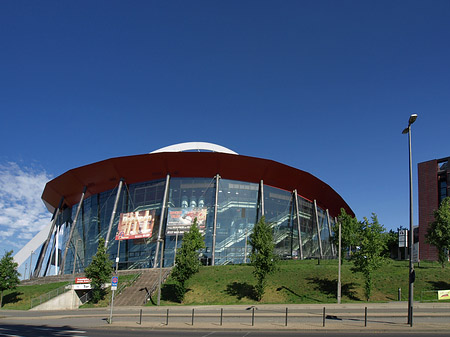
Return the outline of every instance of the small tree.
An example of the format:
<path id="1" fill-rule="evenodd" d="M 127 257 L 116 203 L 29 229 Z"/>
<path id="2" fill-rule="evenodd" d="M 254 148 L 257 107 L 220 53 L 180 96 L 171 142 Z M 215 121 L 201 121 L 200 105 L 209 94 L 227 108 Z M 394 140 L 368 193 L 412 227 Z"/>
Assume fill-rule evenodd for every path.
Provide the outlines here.
<path id="1" fill-rule="evenodd" d="M 17 270 L 18 264 L 14 260 L 12 256 L 13 250 L 5 253 L 0 262 L 0 289 L 1 293 L 0 302 L 0 309 L 3 305 L 3 292 L 6 290 L 10 290 L 15 289 L 20 282 L 19 277 L 20 275 Z"/>
<path id="2" fill-rule="evenodd" d="M 438 259 L 444 269 L 445 263 L 448 258 L 448 253 L 447 251 L 450 246 L 450 197 L 445 197 L 447 198 L 443 199 L 438 209 L 434 213 L 435 222 L 431 223 L 426 235 L 427 242 L 432 245 L 436 247 L 438 251 Z"/>
<path id="3" fill-rule="evenodd" d="M 186 292 L 186 283 L 199 269 L 201 264 L 199 260 L 199 250 L 205 247 L 205 246 L 203 237 L 199 230 L 197 223 L 197 218 L 195 218 L 188 232 L 184 234 L 181 247 L 177 252 L 174 268 L 172 270 L 172 276 L 176 281 L 178 286 L 177 295 L 178 300 L 182 301 Z"/>
<path id="4" fill-rule="evenodd" d="M 385 259 L 383 255 L 386 245 L 384 231 L 384 227 L 379 223 L 376 215 L 372 213 L 371 222 L 365 217 L 363 221 L 360 224 L 358 232 L 359 242 L 359 247 L 353 255 L 352 258 L 354 265 L 351 271 L 360 272 L 364 275 L 365 281 L 365 285 L 364 287 L 366 300 L 369 301 L 371 295 L 372 285 L 372 273 L 382 265 Z"/>
<path id="5" fill-rule="evenodd" d="M 398 231 L 395 231 L 391 229 L 390 231 L 384 234 L 385 235 L 386 249 L 383 253 L 386 257 L 390 257 L 394 258 L 398 257 L 398 251 L 399 243 L 398 245 L 399 237 L 399 229 L 396 230 Z"/>
<path id="6" fill-rule="evenodd" d="M 345 261 L 344 260 L 345 254 L 346 249 L 351 251 L 351 247 L 355 247 L 358 243 L 358 232 L 359 224 L 357 219 L 346 213 L 345 209 L 341 208 L 341 213 L 338 218 L 338 222 L 333 225 L 332 231 L 334 232 L 333 241 L 336 247 L 339 247 L 339 223 L 341 223 L 341 262 Z"/>
<path id="7" fill-rule="evenodd" d="M 93 258 L 91 263 L 85 270 L 85 276 L 91 279 L 91 283 L 93 290 L 93 296 L 92 301 L 96 304 L 99 300 L 103 300 L 106 293 L 105 289 L 103 289 L 103 285 L 110 280 L 112 273 L 112 264 L 106 251 L 105 242 L 105 238 L 100 238 L 98 244 L 97 254 Z"/>
<path id="8" fill-rule="evenodd" d="M 252 247 L 250 258 L 251 263 L 254 268 L 253 274 L 257 280 L 257 284 L 255 288 L 257 300 L 260 301 L 265 291 L 266 285 L 266 280 L 267 276 L 275 271 L 277 258 L 274 253 L 273 233 L 271 227 L 266 223 L 264 215 L 255 225 L 252 232 L 249 237 L 249 242 Z"/>

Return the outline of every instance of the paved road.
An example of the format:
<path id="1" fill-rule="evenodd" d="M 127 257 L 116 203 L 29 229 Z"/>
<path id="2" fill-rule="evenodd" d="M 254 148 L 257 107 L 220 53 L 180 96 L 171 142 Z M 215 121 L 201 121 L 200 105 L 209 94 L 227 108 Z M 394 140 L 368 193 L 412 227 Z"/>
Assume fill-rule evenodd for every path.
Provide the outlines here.
<path id="1" fill-rule="evenodd" d="M 204 331 L 158 330 L 149 330 L 124 328 L 108 329 L 77 329 L 69 326 L 63 327 L 40 326 L 32 325 L 2 325 L 0 328 L 0 336 L 11 337 L 32 337 L 36 336 L 55 337 L 100 337 L 149 336 L 174 337 L 178 336 L 189 337 L 294 337 L 319 337 L 323 336 L 330 337 L 354 337 L 361 336 L 361 332 L 335 332 L 331 331 L 323 332 L 276 331 Z M 363 333 L 365 337 L 410 337 L 412 333 L 394 331 L 396 332 Z M 450 336 L 450 333 L 421 332 L 420 337 L 439 337 Z"/>
<path id="2" fill-rule="evenodd" d="M 378 304 L 347 304 L 339 305 L 331 304 L 325 305 L 326 311 L 325 328 L 323 324 L 323 305 L 288 305 L 226 306 L 222 307 L 216 306 L 187 307 L 183 306 L 163 307 L 115 307 L 112 324 L 107 323 L 110 313 L 110 308 L 94 309 L 84 309 L 68 311 L 14 311 L 0 310 L 0 335 L 35 336 L 85 336 L 89 334 L 93 336 L 101 336 L 102 331 L 109 331 L 108 336 L 113 337 L 118 332 L 120 336 L 128 335 L 128 331 L 135 331 L 153 336 L 157 335 L 166 336 L 180 335 L 180 330 L 186 336 L 204 336 L 208 334 L 212 336 L 251 336 L 262 335 L 263 331 L 278 331 L 272 336 L 290 336 L 293 330 L 297 334 L 304 331 L 307 335 L 337 332 L 353 332 L 366 334 L 372 332 L 383 333 L 388 332 L 398 334 L 417 332 L 447 333 L 450 329 L 450 303 L 428 304 L 415 304 L 413 328 L 406 324 L 406 303 L 393 302 Z M 367 327 L 365 325 L 365 305 L 368 309 Z M 287 324 L 286 326 L 286 307 L 288 311 Z M 49 329 L 45 334 L 43 329 Z M 222 325 L 220 318 L 222 312 Z"/>

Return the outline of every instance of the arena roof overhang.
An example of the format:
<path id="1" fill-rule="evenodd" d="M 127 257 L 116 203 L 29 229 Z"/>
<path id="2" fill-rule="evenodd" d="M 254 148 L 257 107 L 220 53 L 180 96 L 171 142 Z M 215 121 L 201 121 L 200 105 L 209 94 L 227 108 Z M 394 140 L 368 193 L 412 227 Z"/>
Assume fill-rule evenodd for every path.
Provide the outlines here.
<path id="1" fill-rule="evenodd" d="M 63 196 L 65 205 L 71 207 L 79 202 L 84 186 L 87 186 L 86 197 L 116 188 L 120 179 L 124 179 L 125 183 L 130 184 L 153 180 L 164 179 L 168 173 L 172 178 L 189 177 L 214 177 L 217 173 L 224 179 L 237 180 L 258 183 L 263 180 L 264 184 L 290 191 L 296 189 L 299 195 L 310 200 L 316 200 L 319 207 L 329 210 L 331 216 L 335 217 L 340 214 L 340 208 L 344 208 L 348 214 L 355 215 L 351 209 L 338 193 L 321 180 L 306 172 L 271 160 L 232 154 L 212 152 L 163 152 L 147 154 L 112 158 L 70 170 L 47 183 L 42 195 L 42 198 L 49 210 L 56 208 Z"/>

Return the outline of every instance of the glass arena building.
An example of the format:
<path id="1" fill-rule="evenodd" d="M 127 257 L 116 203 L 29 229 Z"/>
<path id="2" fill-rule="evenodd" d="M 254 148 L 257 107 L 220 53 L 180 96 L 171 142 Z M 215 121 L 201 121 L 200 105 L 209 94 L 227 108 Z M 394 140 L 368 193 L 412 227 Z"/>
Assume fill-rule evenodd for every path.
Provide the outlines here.
<path id="1" fill-rule="evenodd" d="M 73 169 L 48 182 L 43 192 L 42 198 L 53 217 L 35 255 L 36 266 L 33 273 L 34 277 L 49 275 L 51 269 L 60 274 L 68 274 L 83 271 L 90 263 L 96 252 L 99 238 L 105 238 L 108 252 L 119 269 L 150 268 L 159 266 L 168 267 L 173 266 L 177 248 L 181 245 L 183 235 L 195 217 L 204 236 L 206 248 L 200 254 L 204 265 L 217 265 L 246 263 L 251 249 L 247 241 L 255 223 L 263 216 L 273 229 L 275 252 L 283 259 L 334 258 L 337 250 L 330 241 L 332 227 L 342 207 L 353 216 L 351 208 L 330 186 L 308 173 L 271 160 L 240 155 L 226 148 L 211 143 L 183 143 L 158 150 L 148 154 L 114 158 Z M 23 256 L 30 256 L 28 252 L 24 252 Z"/>

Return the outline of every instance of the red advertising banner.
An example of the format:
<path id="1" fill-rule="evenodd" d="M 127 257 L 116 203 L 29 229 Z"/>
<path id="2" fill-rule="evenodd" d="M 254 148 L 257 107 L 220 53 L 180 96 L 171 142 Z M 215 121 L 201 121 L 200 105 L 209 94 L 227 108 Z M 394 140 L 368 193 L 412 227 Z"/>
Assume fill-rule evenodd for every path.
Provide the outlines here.
<path id="1" fill-rule="evenodd" d="M 78 284 L 82 284 L 91 283 L 91 279 L 84 277 L 79 277 L 75 278 L 75 283 Z"/>
<path id="2" fill-rule="evenodd" d="M 179 234 L 182 235 L 189 230 L 195 218 L 197 218 L 197 224 L 200 231 L 203 234 L 205 231 L 206 226 L 207 210 L 206 208 L 190 207 L 185 208 L 169 208 L 168 212 L 168 216 L 166 230 L 166 235 L 175 235 Z"/>
<path id="3" fill-rule="evenodd" d="M 118 228 L 116 235 L 116 240 L 120 240 L 137 239 L 151 237 L 153 230 L 155 218 L 155 210 L 144 210 L 142 211 L 138 211 L 126 213 L 121 213 Z"/>

